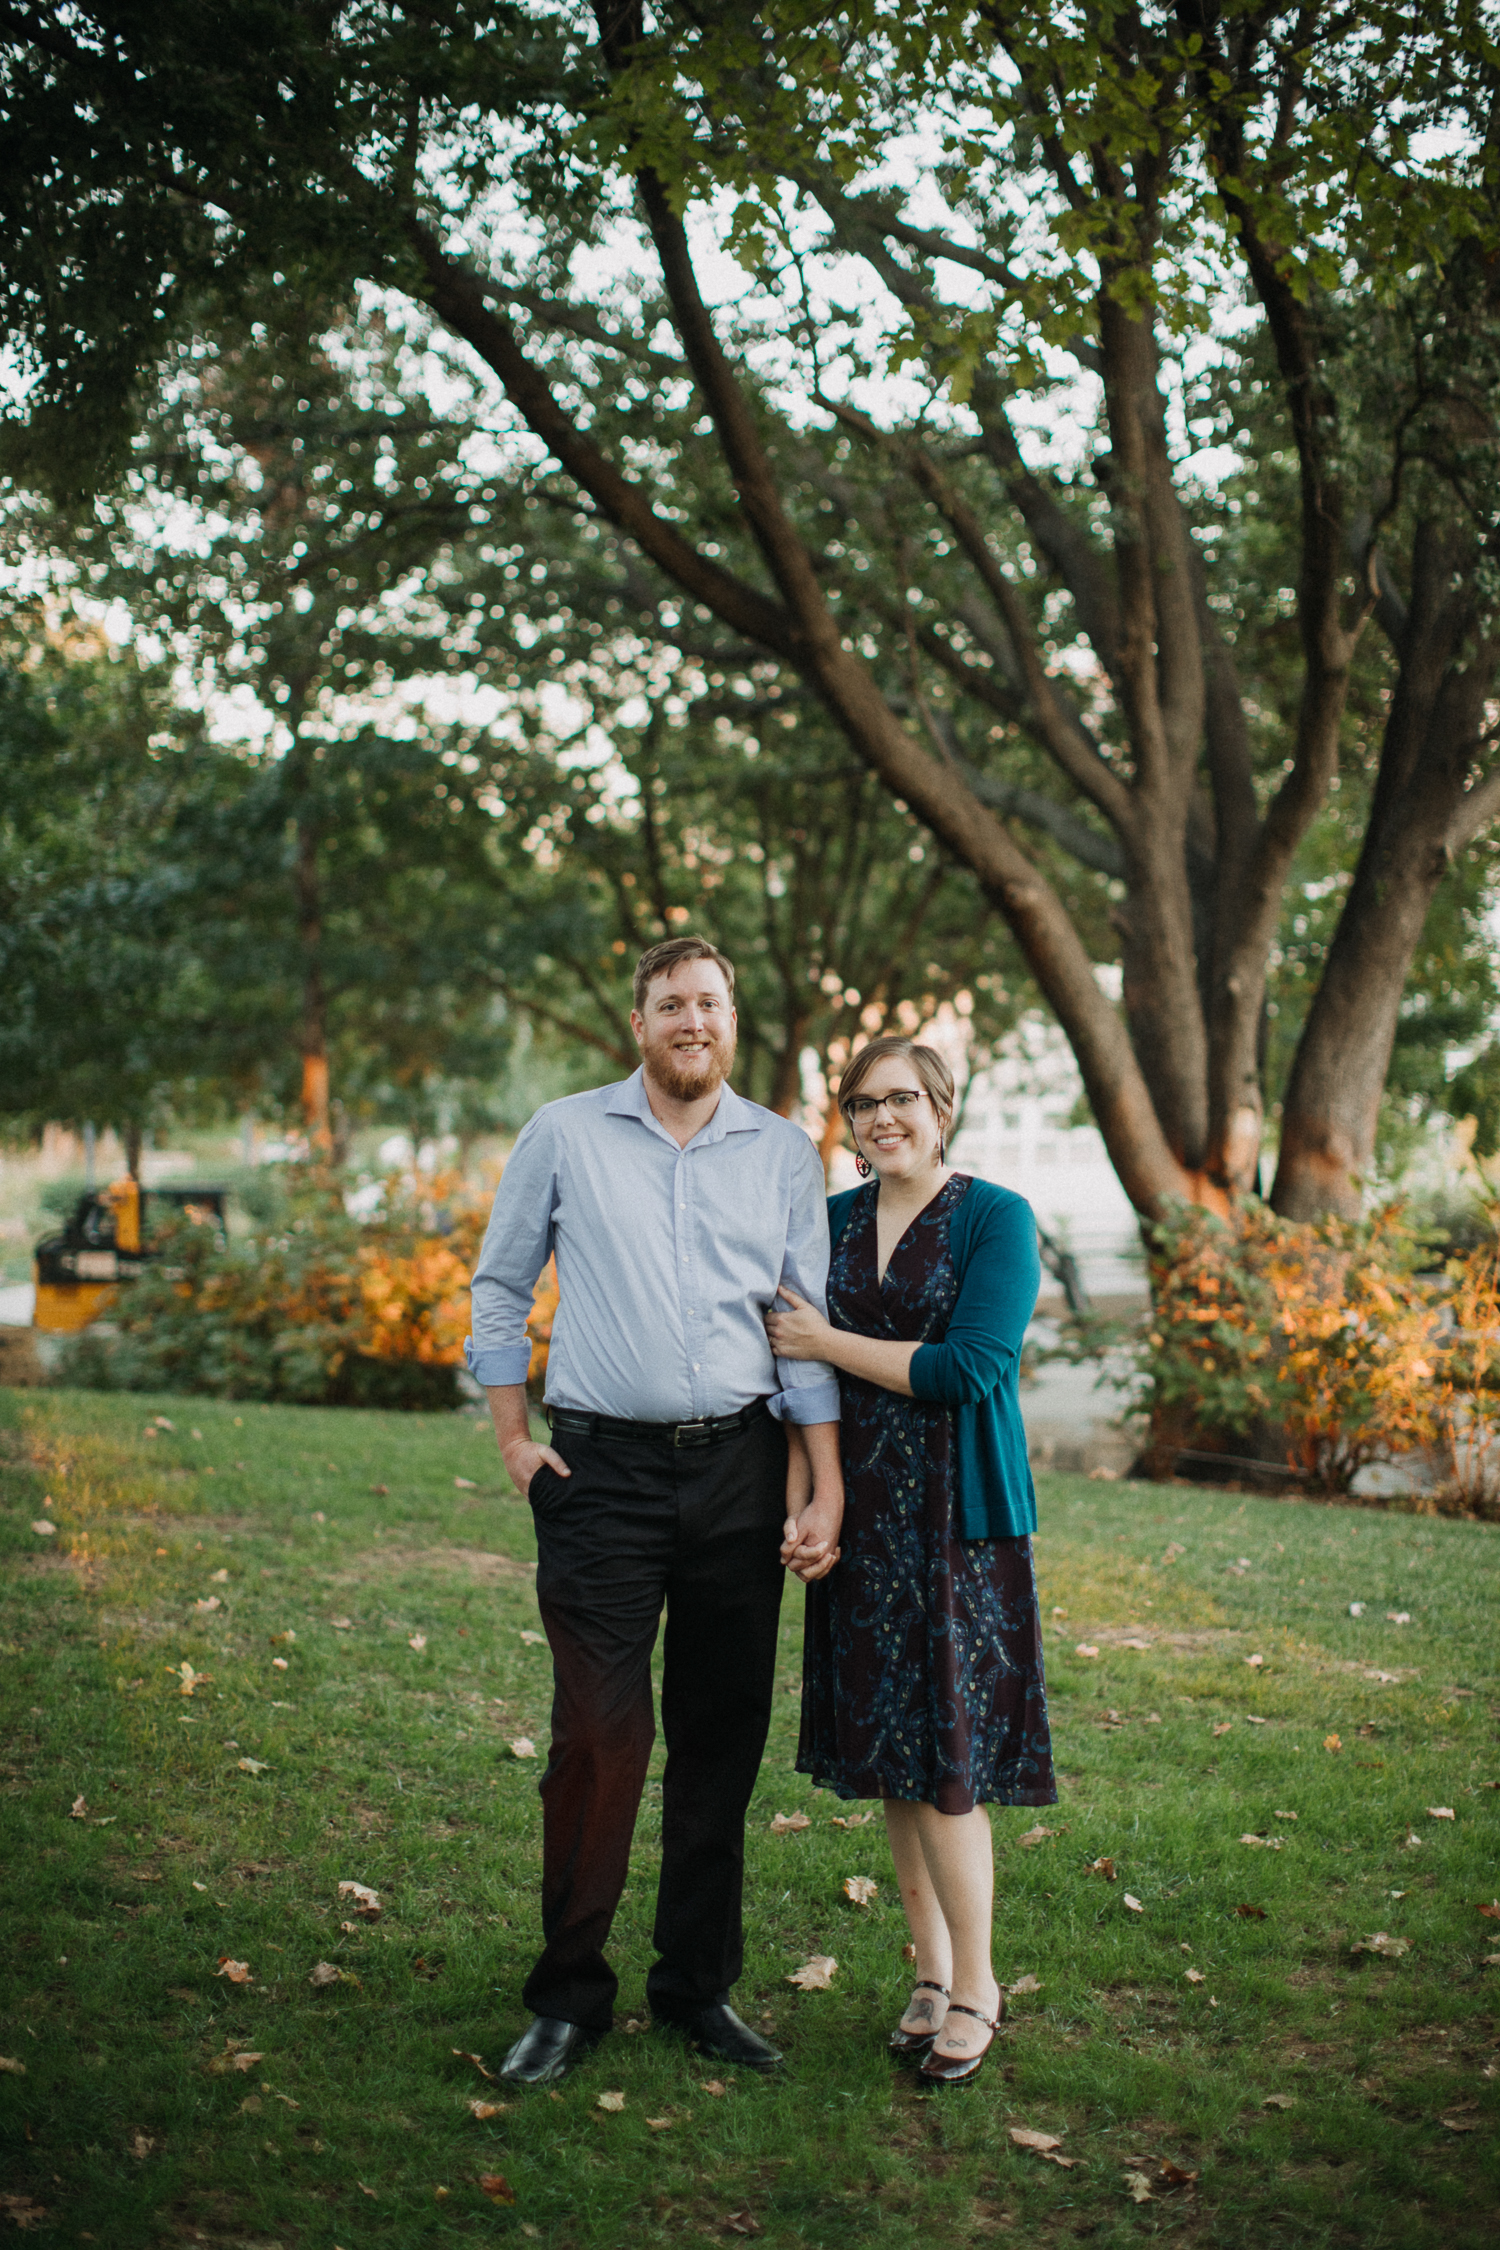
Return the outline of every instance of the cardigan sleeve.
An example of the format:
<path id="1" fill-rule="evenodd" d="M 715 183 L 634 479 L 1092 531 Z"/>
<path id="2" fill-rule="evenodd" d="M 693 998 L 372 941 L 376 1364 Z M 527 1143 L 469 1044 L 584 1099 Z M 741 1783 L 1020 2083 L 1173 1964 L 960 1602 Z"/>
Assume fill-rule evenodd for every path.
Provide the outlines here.
<path id="1" fill-rule="evenodd" d="M 943 1342 L 919 1347 L 910 1364 L 909 1378 L 915 1398 L 952 1407 L 979 1402 L 995 1390 L 1008 1363 L 1018 1358 L 1040 1285 L 1040 1261 L 1035 1218 L 1028 1203 L 1017 1195 L 991 1189 L 971 1220 L 955 1308 Z"/>

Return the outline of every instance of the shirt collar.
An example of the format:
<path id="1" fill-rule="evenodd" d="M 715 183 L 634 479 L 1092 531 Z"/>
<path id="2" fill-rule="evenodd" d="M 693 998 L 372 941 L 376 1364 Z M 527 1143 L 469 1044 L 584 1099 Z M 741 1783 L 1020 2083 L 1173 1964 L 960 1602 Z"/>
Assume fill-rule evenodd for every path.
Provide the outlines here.
<path id="1" fill-rule="evenodd" d="M 694 1147 L 716 1144 L 731 1133 L 758 1133 L 763 1127 L 765 1112 L 757 1105 L 740 1096 L 727 1084 L 722 1087 L 718 1106 L 709 1122 L 687 1146 Z M 606 1113 L 635 1117 L 676 1146 L 651 1109 L 644 1083 L 644 1068 L 638 1067 L 631 1077 L 611 1089 L 606 1105 Z"/>

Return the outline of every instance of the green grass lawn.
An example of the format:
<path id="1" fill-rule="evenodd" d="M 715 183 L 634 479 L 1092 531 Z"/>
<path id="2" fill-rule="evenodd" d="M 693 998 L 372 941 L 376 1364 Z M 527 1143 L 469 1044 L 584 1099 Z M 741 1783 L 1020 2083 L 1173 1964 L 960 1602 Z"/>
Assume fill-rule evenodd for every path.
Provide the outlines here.
<path id="1" fill-rule="evenodd" d="M 927 2096 L 883 2052 L 909 1974 L 883 1834 L 792 1774 L 801 1600 L 786 1600 L 778 1710 L 751 1822 L 748 1968 L 736 2000 L 789 2054 L 778 2084 L 718 2070 L 643 2026 L 660 1797 L 648 1794 L 616 1940 L 621 2027 L 562 2088 L 470 2113 L 524 2017 L 517 1994 L 537 1939 L 538 1763 L 507 1748 L 527 1736 L 545 1753 L 549 1670 L 532 1596 L 532 1533 L 480 1420 L 232 1406 L 204 1400 L 0 1392 L 0 1832 L 4 1846 L 0 1980 L 0 2215 L 57 2243 L 334 2246 L 355 2250 L 503 2237 L 570 2247 L 709 2242 L 844 2247 L 1159 2236 L 1226 2244 L 1492 2245 L 1500 2206 L 1500 1927 L 1476 1910 L 1500 1891 L 1500 1530 L 1455 1522 L 1167 1487 L 1047 1479 L 1038 1546 L 1062 1800 L 1055 1812 L 996 1811 L 1000 1974 L 1033 1980 L 977 2088 Z M 787 1975 L 815 1952 L 837 1957 L 831 1991 L 801 1993 Z M 1012 2127 L 1056 2135 L 1065 2167 L 1013 2143 Z M 341 1881 L 378 1890 L 381 1920 L 361 1921 Z M 1407 1944 L 1400 1958 L 1350 1951 L 1378 1931 Z M 865 1909 L 842 1895 L 851 1874 L 881 1886 Z M 771 1817 L 798 1809 L 812 1825 L 777 1836 Z"/>

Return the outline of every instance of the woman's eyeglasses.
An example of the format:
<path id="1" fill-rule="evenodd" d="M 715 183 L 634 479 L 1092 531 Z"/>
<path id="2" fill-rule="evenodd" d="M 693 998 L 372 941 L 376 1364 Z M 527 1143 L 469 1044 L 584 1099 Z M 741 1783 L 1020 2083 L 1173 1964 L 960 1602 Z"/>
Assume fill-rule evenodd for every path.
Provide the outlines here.
<path id="1" fill-rule="evenodd" d="M 888 1108 L 893 1115 L 898 1117 L 907 1114 L 922 1098 L 921 1092 L 916 1090 L 899 1090 L 885 1096 L 874 1098 L 856 1096 L 843 1105 L 846 1115 L 856 1123 L 865 1123 L 882 1107 Z"/>

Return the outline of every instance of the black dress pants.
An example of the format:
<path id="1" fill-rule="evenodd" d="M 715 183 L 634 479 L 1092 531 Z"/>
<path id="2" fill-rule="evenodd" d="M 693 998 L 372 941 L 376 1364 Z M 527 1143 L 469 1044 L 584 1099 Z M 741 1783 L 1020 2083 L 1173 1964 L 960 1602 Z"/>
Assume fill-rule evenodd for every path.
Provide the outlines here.
<path id="1" fill-rule="evenodd" d="M 662 1719 L 667 1755 L 663 1786 L 662 1857 L 654 1940 L 658 1955 L 646 1988 L 654 2015 L 678 2019 L 727 1996 L 743 1965 L 742 1912 L 744 1820 L 769 1728 L 783 1571 L 779 1553 L 785 1498 L 786 1441 L 767 1413 L 714 1443 L 679 1447 L 666 1440 L 554 1434 L 553 1445 L 572 1471 L 569 1479 L 542 1465 L 529 1488 L 538 1539 L 537 1596 L 555 1667 L 550 1757 L 540 1785 L 544 1814 L 543 1951 L 523 1990 L 529 2008 L 597 2032 L 609 2030 L 618 1982 L 603 1952 L 627 1874 L 634 1825 L 654 1739 L 651 1657 L 665 1601 Z"/>

